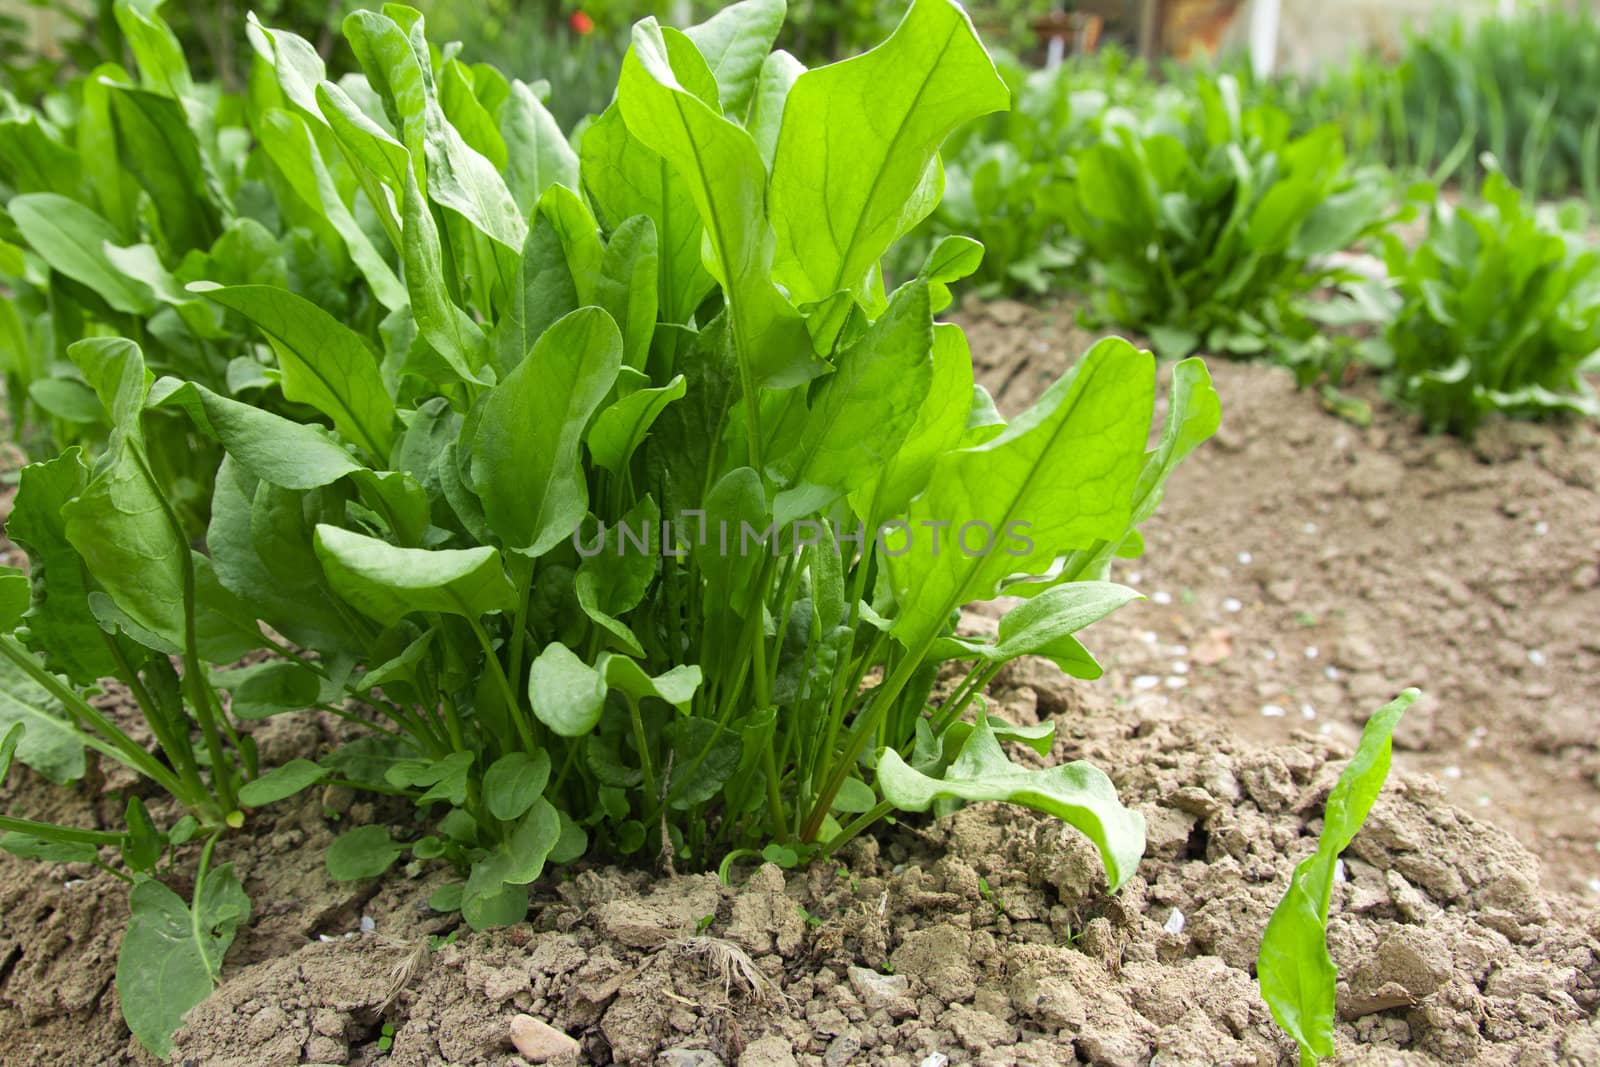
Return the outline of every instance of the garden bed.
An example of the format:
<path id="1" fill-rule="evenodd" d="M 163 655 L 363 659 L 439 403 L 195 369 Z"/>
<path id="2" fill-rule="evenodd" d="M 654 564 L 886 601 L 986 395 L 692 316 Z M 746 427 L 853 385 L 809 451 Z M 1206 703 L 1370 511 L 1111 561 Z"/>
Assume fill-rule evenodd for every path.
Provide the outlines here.
<path id="1" fill-rule="evenodd" d="M 1594 864 L 1595 755 L 1584 686 L 1600 656 L 1581 620 L 1596 618 L 1597 438 L 1593 430 L 1488 426 L 1475 449 L 1414 435 L 1406 419 L 1381 409 L 1367 430 L 1333 419 L 1277 369 L 1214 363 L 1226 413 L 1222 435 L 1199 453 L 1145 531 L 1153 552 L 1117 575 L 1153 597 L 1088 635 L 1109 676 L 1086 686 L 1030 659 L 1006 669 L 991 692 L 1005 718 L 1059 718 L 1055 759 L 1090 758 L 1150 820 L 1148 858 L 1117 897 L 1106 896 L 1094 851 L 1069 829 L 1019 810 L 979 805 L 939 823 L 918 818 L 849 846 L 844 863 L 795 872 L 739 870 L 730 889 L 703 875 L 675 878 L 592 867 L 540 883 L 529 925 L 440 942 L 456 920 L 425 908 L 443 872 L 335 884 L 321 857 L 337 831 L 405 814 L 336 790 L 266 810 L 218 855 L 236 864 L 255 911 L 228 958 L 225 983 L 177 1036 L 175 1061 L 201 1064 L 513 1062 L 510 1020 L 524 1011 L 576 1037 L 585 1063 L 922 1064 L 936 1051 L 955 1063 L 1291 1063 L 1294 1048 L 1270 1021 L 1250 973 L 1262 928 L 1296 861 L 1312 849 L 1324 798 L 1363 718 L 1403 684 L 1429 690 L 1397 731 L 1397 771 L 1349 853 L 1334 901 L 1329 943 L 1341 973 L 1341 1063 L 1600 1063 L 1600 1034 L 1594 1028 L 1600 923 L 1577 895 Z M 111 984 L 126 898 L 106 873 L 0 859 L 0 1034 L 8 1064 L 150 1062 L 123 1028 Z M 966 317 L 974 349 L 1003 410 L 1015 411 L 1085 345 L 1069 314 L 998 304 Z M 116 816 L 109 799 L 80 800 L 16 771 L 9 807 L 83 823 Z M 283 718 L 260 737 L 269 763 L 315 753 L 338 736 L 332 720 Z M 741 975 L 729 943 L 753 961 L 755 975 Z"/>

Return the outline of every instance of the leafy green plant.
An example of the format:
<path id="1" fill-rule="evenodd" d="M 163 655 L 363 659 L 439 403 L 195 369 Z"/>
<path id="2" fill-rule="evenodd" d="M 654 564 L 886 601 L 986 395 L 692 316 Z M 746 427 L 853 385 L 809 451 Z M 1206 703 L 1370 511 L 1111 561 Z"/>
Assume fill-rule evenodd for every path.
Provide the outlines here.
<path id="1" fill-rule="evenodd" d="M 1580 203 L 1549 211 L 1530 204 L 1499 173 L 1491 173 L 1484 186 L 1480 209 L 1435 199 L 1425 240 L 1411 249 L 1395 234 L 1385 234 L 1386 261 L 1400 305 L 1384 337 L 1399 396 L 1417 407 L 1430 429 L 1469 434 L 1492 411 L 1528 418 L 1563 413 L 1600 416 L 1600 404 L 1583 375 L 1600 349 L 1600 254 L 1583 233 L 1587 217 Z"/>
<path id="2" fill-rule="evenodd" d="M 479 925 L 521 917 L 529 881 L 592 847 L 610 856 L 660 852 L 699 865 L 772 842 L 798 860 L 832 850 L 894 809 L 923 811 L 940 798 L 1019 800 L 1066 817 L 1098 842 L 1113 885 L 1127 877 L 1143 836 L 1102 775 L 1082 765 L 1025 773 L 1003 755 L 1003 739 L 1047 747 L 1047 734 L 961 719 L 985 681 L 1013 656 L 1042 650 L 1081 675 L 1099 672 L 1070 634 L 1134 595 L 1098 579 L 1155 503 L 1161 478 L 1216 425 L 1216 400 L 1199 364 L 1185 364 L 1162 448 L 1144 458 L 1154 369 L 1125 343 L 1108 341 L 1011 428 L 974 400 L 970 358 L 956 329 L 931 323 L 935 289 L 955 280 L 971 257 L 936 251 L 922 274 L 888 294 L 874 264 L 937 198 L 936 146 L 964 118 L 1004 105 L 1006 92 L 957 7 L 922 0 L 883 47 L 844 64 L 803 73 L 784 53 L 765 56 L 783 8 L 759 0 L 736 6 L 685 35 L 640 23 L 613 104 L 584 134 L 580 164 L 554 135 L 525 226 L 510 187 L 440 123 L 414 119 L 397 85 L 420 84 L 425 115 L 439 107 L 419 74 L 419 23 L 399 9 L 346 24 L 394 130 L 391 165 L 371 173 L 403 206 L 401 247 L 418 331 L 397 383 L 383 381 L 366 340 L 321 315 L 301 339 L 278 338 L 279 357 L 333 388 L 302 393 L 347 444 L 287 473 L 265 462 L 306 427 L 276 424 L 270 450 L 211 421 L 230 457 L 220 474 L 209 545 L 221 579 L 271 625 L 328 661 L 350 660 L 401 736 L 382 782 L 448 808 L 436 834 L 406 843 L 367 827 L 340 841 L 329 860 L 337 875 L 370 876 L 410 850 L 459 862 L 471 875 L 439 899 Z M 979 533 L 1028 523 L 1038 533 L 1018 552 L 880 543 L 879 529 L 936 529 L 950 521 Z M 195 287 L 265 329 L 314 316 L 281 289 Z M 990 644 L 950 636 L 954 609 L 1006 589 L 1030 598 Z M 974 664 L 955 694 L 932 698 L 939 663 Z M 256 520 L 264 496 L 282 501 L 283 529 Z M 492 276 L 451 275 L 446 264 L 491 263 Z"/>
<path id="3" fill-rule="evenodd" d="M 130 1026 L 155 1051 L 210 981 L 248 902 L 210 849 L 247 811 L 327 780 L 411 798 L 427 817 L 420 836 L 367 825 L 340 836 L 326 859 L 335 878 L 375 877 L 406 853 L 461 872 L 432 902 L 480 927 L 524 918 L 531 881 L 578 856 L 665 858 L 700 868 L 747 853 L 801 862 L 830 854 L 889 814 L 1001 799 L 1058 815 L 1093 840 L 1116 889 L 1143 854 L 1143 821 L 1087 763 L 1031 771 L 1011 761 L 1007 744 L 1050 752 L 1052 727 L 1016 727 L 985 716 L 977 696 L 1009 659 L 1041 654 L 1080 678 L 1101 672 L 1074 634 L 1138 595 L 1108 580 L 1115 558 L 1136 554 L 1167 475 L 1216 428 L 1220 409 L 1203 364 L 1183 361 L 1153 449 L 1154 359 L 1117 339 L 1099 343 L 1029 411 L 1007 424 L 978 386 L 962 331 L 932 318 L 975 261 L 973 241 L 941 240 L 897 289 L 886 286 L 880 260 L 940 199 L 939 145 L 962 122 L 1006 106 L 1008 94 L 961 9 L 949 0 L 918 0 L 878 49 L 814 71 L 770 47 L 784 18 L 782 0 L 745 0 L 685 32 L 639 22 L 612 103 L 572 146 L 529 86 L 429 46 L 420 14 L 400 5 L 352 13 L 343 29 L 364 75 L 332 81 L 310 43 L 282 30 L 251 26 L 256 65 L 244 106 L 276 204 L 297 211 L 289 243 L 319 239 L 349 255 L 354 294 L 286 272 L 238 273 L 235 255 L 189 254 L 167 293 L 233 355 L 219 376 L 174 357 L 150 317 L 106 318 L 65 354 L 99 408 L 107 442 L 93 457 L 76 448 L 24 470 L 9 533 L 30 552 L 30 575 L 5 578 L 4 658 L 61 704 L 31 716 L 17 752 L 37 768 L 61 737 L 132 764 L 188 810 L 164 835 L 132 807 L 127 832 L 4 827 L 49 842 L 120 848 L 135 880 L 137 943 L 175 977 L 156 994 L 129 983 Z M 314 706 L 362 725 L 363 735 L 332 753 L 270 769 L 257 765 L 250 722 Z M 107 677 L 126 686 L 156 738 L 153 756 L 84 698 Z M 164 849 L 203 833 L 207 844 L 188 904 L 149 875 Z M 1004 593 L 1021 599 L 989 640 L 956 633 L 959 607 Z M 99 290 L 142 277 L 91 241 Z M 197 477 L 155 457 L 174 448 L 215 464 Z M 126 983 L 150 979 L 132 960 Z"/>
<path id="4" fill-rule="evenodd" d="M 1289 887 L 1268 922 L 1257 960 L 1258 984 L 1275 1020 L 1300 1045 L 1302 1065 L 1314 1065 L 1318 1058 L 1334 1055 L 1333 1032 L 1337 970 L 1326 948 L 1326 929 L 1338 859 L 1359 830 L 1383 786 L 1390 767 L 1392 734 L 1403 714 L 1421 694 L 1409 688 L 1368 719 L 1353 757 L 1342 773 L 1326 801 L 1323 828 L 1314 854 L 1296 865 Z"/>
<path id="5" fill-rule="evenodd" d="M 1199 109 L 1181 125 L 1165 115 L 1148 122 L 1108 121 L 1101 141 L 1077 154 L 1064 208 L 1069 229 L 1090 265 L 1091 307 L 1099 319 L 1147 332 L 1162 355 L 1182 356 L 1201 346 L 1210 351 L 1248 354 L 1305 340 L 1314 331 L 1299 304 L 1299 297 L 1342 276 L 1319 260 L 1374 231 L 1387 212 L 1387 184 L 1377 175 L 1353 173 L 1346 165 L 1339 131 L 1328 125 L 1291 139 L 1287 114 L 1271 106 L 1242 107 L 1236 81 L 1227 75 L 1195 81 Z"/>

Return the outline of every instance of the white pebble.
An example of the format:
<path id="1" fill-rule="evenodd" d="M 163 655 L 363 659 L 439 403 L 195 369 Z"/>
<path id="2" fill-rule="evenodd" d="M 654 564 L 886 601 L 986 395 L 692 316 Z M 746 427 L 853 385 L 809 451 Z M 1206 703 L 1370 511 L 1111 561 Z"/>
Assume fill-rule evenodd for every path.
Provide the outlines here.
<path id="1" fill-rule="evenodd" d="M 1241 551 L 1237 557 L 1239 564 L 1244 565 L 1250 565 L 1253 561 L 1253 555 L 1248 551 Z"/>
<path id="2" fill-rule="evenodd" d="M 1151 601 L 1158 605 L 1167 605 L 1171 604 L 1172 600 L 1171 594 L 1165 591 L 1156 591 L 1151 596 Z"/>
<path id="3" fill-rule="evenodd" d="M 1319 725 L 1318 732 L 1320 736 L 1331 736 L 1333 729 L 1333 724 L 1329 722 L 1324 722 Z"/>
<path id="4" fill-rule="evenodd" d="M 1165 687 L 1168 689 L 1178 689 L 1187 686 L 1187 679 L 1180 676 L 1168 676 L 1165 680 Z"/>
<path id="5" fill-rule="evenodd" d="M 1236 613 L 1242 610 L 1243 605 L 1241 601 L 1233 597 L 1229 597 L 1223 600 L 1222 605 L 1223 609 L 1230 613 Z"/>
<path id="6" fill-rule="evenodd" d="M 1537 536 L 1544 536 L 1548 534 L 1549 530 L 1549 523 L 1545 521 L 1540 521 L 1535 524 L 1534 531 Z"/>
<path id="7" fill-rule="evenodd" d="M 1153 646 L 1157 644 L 1159 640 L 1158 635 L 1151 631 L 1144 631 L 1139 634 L 1141 642 L 1147 645 Z"/>
<path id="8" fill-rule="evenodd" d="M 1178 657 L 1183 657 L 1189 655 L 1189 649 L 1187 645 L 1181 644 L 1171 646 L 1168 650 L 1169 654 Z"/>
<path id="9" fill-rule="evenodd" d="M 1307 521 L 1304 525 L 1303 529 L 1306 534 L 1313 535 L 1318 532 L 1318 527 L 1316 523 Z"/>
<path id="10" fill-rule="evenodd" d="M 1189 674 L 1190 666 L 1186 661 L 1178 660 L 1171 663 L 1171 673 L 1178 675 L 1184 675 Z"/>
<path id="11" fill-rule="evenodd" d="M 1486 794 L 1480 794 L 1476 799 L 1477 806 L 1486 808 L 1491 804 L 1491 798 Z"/>
<path id="12" fill-rule="evenodd" d="M 1162 928 L 1169 934 L 1178 935 L 1182 933 L 1185 925 L 1185 916 L 1178 908 L 1173 907 Z"/>
<path id="13" fill-rule="evenodd" d="M 360 931 L 364 933 L 370 933 L 375 931 L 375 921 L 370 915 L 364 915 L 360 917 L 359 926 Z"/>
<path id="14" fill-rule="evenodd" d="M 1274 704 L 1267 704 L 1262 706 L 1261 713 L 1263 717 L 1274 718 L 1280 718 L 1286 716 L 1286 710 L 1281 706 Z"/>
<path id="15" fill-rule="evenodd" d="M 947 1067 L 950 1059 L 945 1054 L 938 1052 L 932 1052 L 920 1062 L 919 1067 Z"/>
<path id="16" fill-rule="evenodd" d="M 1542 650 L 1536 649 L 1532 649 L 1528 651 L 1527 656 L 1529 663 L 1536 667 L 1544 667 L 1548 661 L 1546 655 Z"/>
<path id="17" fill-rule="evenodd" d="M 1138 675 L 1133 680 L 1133 685 L 1135 689 L 1142 690 L 1148 690 L 1153 689 L 1161 684 L 1161 677 L 1154 675 Z"/>
<path id="18" fill-rule="evenodd" d="M 1334 870 L 1334 879 L 1335 883 L 1344 883 L 1348 881 L 1345 865 L 1343 859 L 1336 859 Z"/>
<path id="19" fill-rule="evenodd" d="M 1317 714 L 1313 706 L 1308 703 L 1302 703 L 1299 710 L 1302 718 L 1308 721 L 1316 719 Z"/>
<path id="20" fill-rule="evenodd" d="M 1330 665 L 1324 668 L 1324 676 L 1330 680 L 1338 680 L 1341 676 L 1340 670 L 1334 666 Z"/>
<path id="21" fill-rule="evenodd" d="M 321 942 L 328 943 L 338 940 L 329 934 L 320 934 L 319 939 Z"/>
<path id="22" fill-rule="evenodd" d="M 1459 766 L 1451 765 L 1443 768 L 1443 774 L 1447 779 L 1458 780 L 1462 777 L 1462 771 Z"/>
<path id="23" fill-rule="evenodd" d="M 1142 572 L 1132 571 L 1126 575 L 1127 584 L 1132 585 L 1136 585 L 1142 580 Z"/>
<path id="24" fill-rule="evenodd" d="M 1600 878 L 1592 878 L 1588 880 L 1587 886 L 1590 891 L 1596 893 L 1600 893 Z"/>
<path id="25" fill-rule="evenodd" d="M 1319 655 L 1319 647 L 1312 645 L 1314 646 L 1309 646 L 1304 650 L 1304 654 L 1307 659 L 1317 659 Z"/>
<path id="26" fill-rule="evenodd" d="M 1276 661 L 1277 657 L 1277 653 L 1274 649 L 1268 648 L 1263 651 L 1263 657 L 1269 661 Z"/>

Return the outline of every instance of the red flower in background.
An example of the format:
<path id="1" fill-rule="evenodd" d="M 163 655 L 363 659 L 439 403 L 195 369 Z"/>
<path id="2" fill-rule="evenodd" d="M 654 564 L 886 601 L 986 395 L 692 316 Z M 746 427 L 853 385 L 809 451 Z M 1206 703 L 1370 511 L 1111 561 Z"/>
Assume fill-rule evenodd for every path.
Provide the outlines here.
<path id="1" fill-rule="evenodd" d="M 591 17 L 581 10 L 577 10 L 569 17 L 569 25 L 572 31 L 580 35 L 587 35 L 593 31 L 594 23 Z"/>

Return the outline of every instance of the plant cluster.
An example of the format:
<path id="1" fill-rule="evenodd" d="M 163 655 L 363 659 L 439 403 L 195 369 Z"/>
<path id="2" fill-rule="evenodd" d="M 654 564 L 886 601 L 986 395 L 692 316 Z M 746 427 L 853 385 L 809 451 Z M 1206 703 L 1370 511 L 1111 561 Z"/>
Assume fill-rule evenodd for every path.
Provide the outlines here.
<path id="1" fill-rule="evenodd" d="M 571 145 L 528 86 L 429 45 L 420 13 L 397 4 L 348 16 L 343 33 L 363 72 L 333 81 L 309 41 L 255 22 L 248 91 L 235 98 L 190 78 L 175 39 L 149 5 L 119 0 L 117 13 L 137 29 L 139 80 L 111 71 L 75 88 L 76 112 L 20 118 L 30 151 L 0 147 L 14 181 L 33 159 L 62 169 L 10 197 L 19 306 L 37 298 L 51 361 L 27 378 L 25 395 L 71 389 L 85 434 L 24 470 L 7 532 L 29 552 L 30 574 L 0 574 L 3 752 L 60 781 L 82 776 L 84 750 L 125 763 L 171 800 L 129 800 L 125 830 L 91 831 L 6 816 L 0 848 L 48 859 L 102 863 L 132 881 L 133 917 L 117 979 L 132 1031 L 158 1054 L 184 1012 L 208 993 L 249 899 L 212 850 L 256 808 L 330 781 L 411 799 L 417 827 L 363 826 L 337 839 L 326 861 L 339 878 L 376 876 L 404 853 L 460 872 L 432 903 L 479 926 L 520 921 L 541 872 L 589 855 L 711 867 L 755 856 L 792 864 L 828 854 L 890 814 L 996 799 L 1058 815 L 1094 841 L 1113 889 L 1129 877 L 1143 850 L 1143 823 L 1092 765 L 1029 769 L 1011 761 L 1007 744 L 1050 752 L 1053 727 L 1015 727 L 985 715 L 982 689 L 1011 658 L 1041 654 L 1079 678 L 1101 673 L 1075 633 L 1138 595 L 1108 580 L 1114 559 L 1136 554 L 1167 475 L 1217 427 L 1219 402 L 1199 361 L 1179 363 L 1154 447 L 1155 363 L 1122 340 L 1102 341 L 1028 411 L 1007 423 L 978 386 L 961 329 L 933 319 L 982 252 L 970 239 L 944 239 L 892 290 L 879 262 L 940 200 L 939 144 L 962 122 L 1006 107 L 1009 94 L 958 5 L 917 0 L 882 46 L 812 71 L 772 45 L 785 16 L 782 0 L 746 0 L 681 33 L 647 18 L 635 27 L 612 103 Z M 350 719 L 359 736 L 317 759 L 261 766 L 251 722 L 307 708 Z M 1005 594 L 1020 600 L 987 638 L 955 630 L 961 605 Z M 202 848 L 193 896 L 185 902 L 162 879 L 191 842 Z M 153 740 L 90 698 L 114 682 Z M 142 136 L 171 154 L 131 152 Z"/>
<path id="2" fill-rule="evenodd" d="M 1413 248 L 1392 233 L 1383 235 L 1395 309 L 1384 334 L 1383 349 L 1397 395 L 1420 411 L 1429 429 L 1469 435 L 1486 415 L 1497 410 L 1521 418 L 1562 413 L 1600 417 L 1600 403 L 1584 375 L 1600 368 L 1600 254 L 1586 233 L 1589 213 L 1576 201 L 1557 209 L 1531 205 L 1500 173 L 1491 173 L 1483 186 L 1479 208 L 1434 197 L 1425 238 Z"/>

